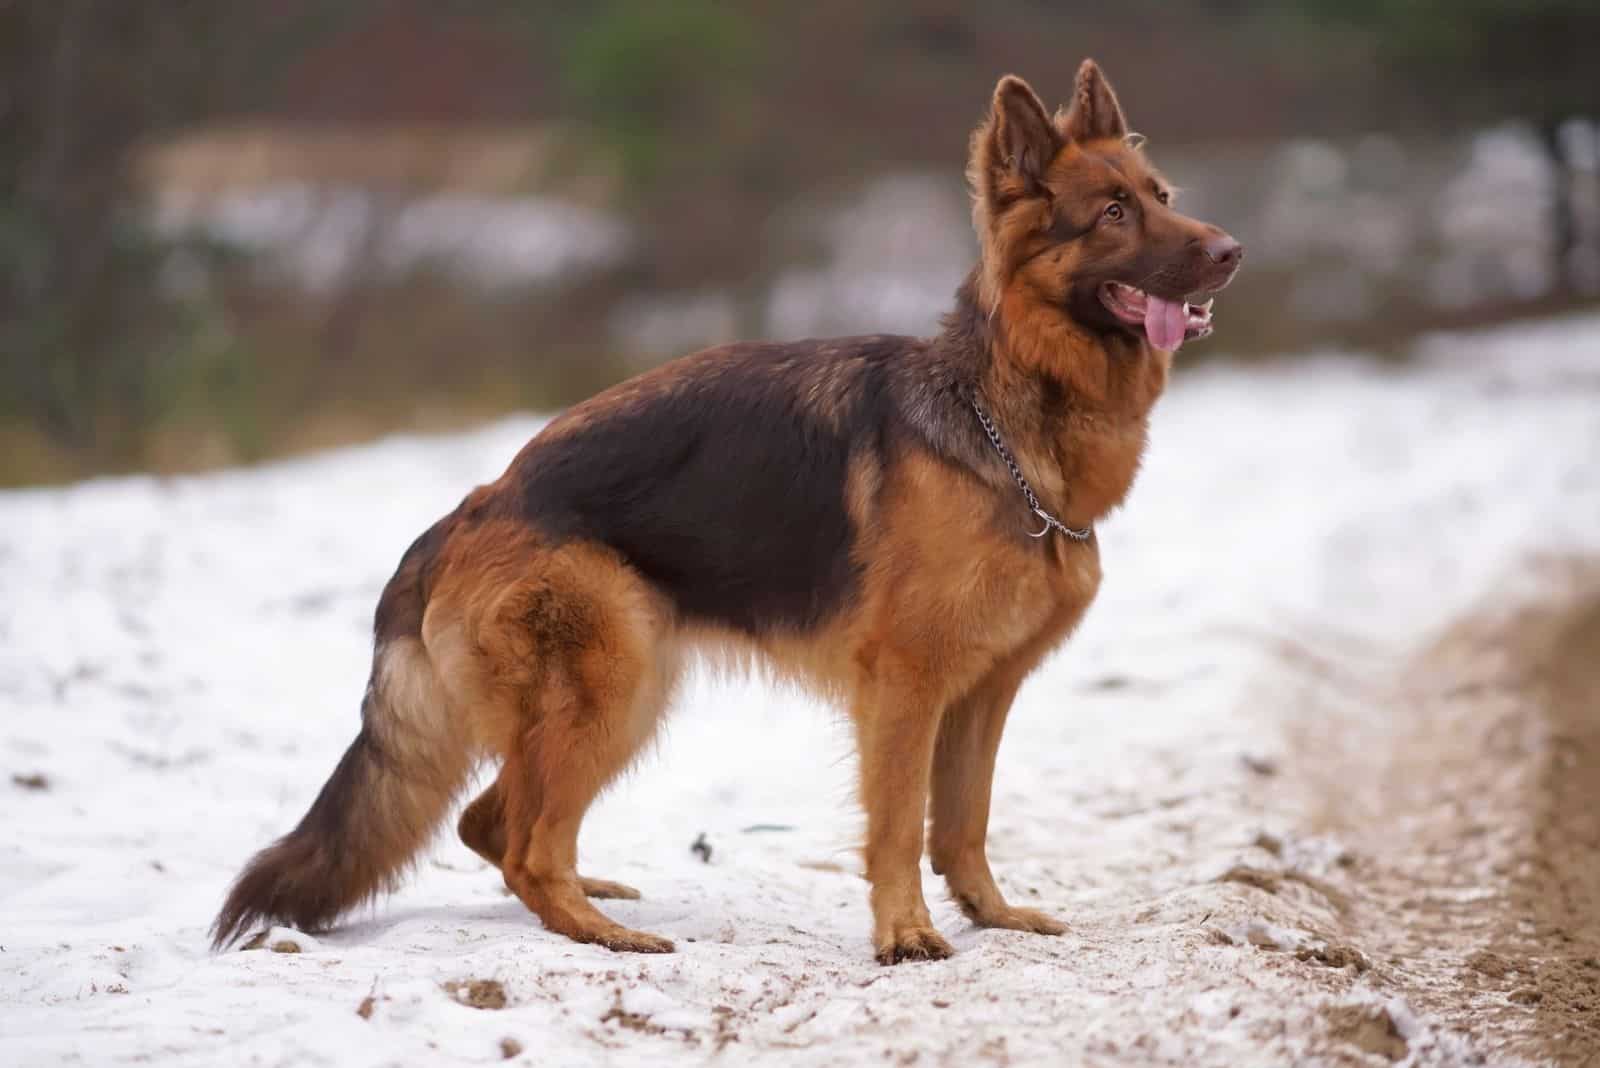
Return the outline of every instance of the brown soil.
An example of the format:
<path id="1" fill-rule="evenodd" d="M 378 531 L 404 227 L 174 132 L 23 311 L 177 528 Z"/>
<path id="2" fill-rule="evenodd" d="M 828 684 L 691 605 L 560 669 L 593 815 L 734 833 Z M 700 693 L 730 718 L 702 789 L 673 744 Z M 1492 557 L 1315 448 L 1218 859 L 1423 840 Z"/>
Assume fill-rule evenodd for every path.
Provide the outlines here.
<path id="1" fill-rule="evenodd" d="M 499 1010 L 507 1007 L 508 1001 L 505 989 L 500 981 L 492 979 L 453 980 L 444 984 L 444 989 L 460 1003 L 474 1008 L 488 1010 Z"/>
<path id="2" fill-rule="evenodd" d="M 1353 1046 L 1366 1053 L 1376 1054 L 1392 1062 L 1403 1059 L 1409 1051 L 1409 1046 L 1389 1012 L 1380 1005 L 1341 1005 L 1330 1007 L 1326 1012 L 1331 1037 L 1337 1041 Z"/>
<path id="3" fill-rule="evenodd" d="M 1513 1058 L 1565 1066 L 1600 1065 L 1600 593 L 1600 570 L 1592 565 L 1550 564 L 1559 592 L 1534 606 L 1492 607 L 1454 625 L 1398 674 L 1334 671 L 1336 700 L 1367 705 L 1366 716 L 1317 715 L 1311 700 L 1299 740 L 1310 791 L 1304 826 L 1335 837 L 1353 856 L 1325 936 L 1347 938 L 1372 956 L 1378 991 L 1394 994 L 1495 1061 Z M 1339 1006 L 1328 1013 L 1329 1037 L 1395 1060 L 1406 1054 L 1399 1030 L 1390 1037 L 1371 1006 Z M 1293 875 L 1237 869 L 1223 878 L 1275 891 Z M 1343 961 L 1343 951 L 1332 945 L 1308 951 Z"/>
<path id="4" fill-rule="evenodd" d="M 271 930 L 267 929 L 259 932 L 239 947 L 244 951 L 266 949 L 274 953 L 285 954 L 298 954 L 303 952 L 303 947 L 297 942 L 289 938 L 268 942 Z"/>

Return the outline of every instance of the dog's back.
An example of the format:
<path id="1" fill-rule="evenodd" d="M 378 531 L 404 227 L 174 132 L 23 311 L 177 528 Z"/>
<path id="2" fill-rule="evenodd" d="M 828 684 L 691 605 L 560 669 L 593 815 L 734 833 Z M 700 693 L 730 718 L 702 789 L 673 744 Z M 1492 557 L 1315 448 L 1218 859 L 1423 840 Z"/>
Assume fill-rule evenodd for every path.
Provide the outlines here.
<path id="1" fill-rule="evenodd" d="M 901 384 L 911 363 L 931 364 L 926 342 L 904 337 L 879 336 L 783 345 L 733 345 L 684 358 L 594 398 L 560 417 L 521 454 L 492 492 L 554 543 L 583 539 L 607 546 L 667 596 L 680 618 L 755 635 L 804 631 L 838 612 L 860 570 L 850 557 L 854 531 L 845 496 L 850 466 L 881 467 L 891 442 L 910 436 Z"/>

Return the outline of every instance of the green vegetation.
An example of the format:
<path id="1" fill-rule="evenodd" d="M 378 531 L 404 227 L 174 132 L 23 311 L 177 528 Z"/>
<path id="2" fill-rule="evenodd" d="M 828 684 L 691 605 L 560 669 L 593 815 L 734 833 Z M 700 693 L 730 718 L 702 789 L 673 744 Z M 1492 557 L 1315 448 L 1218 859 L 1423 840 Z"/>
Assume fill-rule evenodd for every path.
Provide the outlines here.
<path id="1" fill-rule="evenodd" d="M 580 113 L 611 139 L 624 164 L 626 175 L 634 188 L 649 188 L 704 154 L 719 155 L 730 128 L 739 124 L 739 91 L 747 91 L 756 70 L 756 33 L 736 6 L 711 0 L 677 0 L 669 5 L 651 0 L 616 0 L 596 5 L 588 17 L 574 20 L 570 41 L 559 51 L 563 83 Z"/>
<path id="2" fill-rule="evenodd" d="M 1403 80 L 1404 95 L 1412 109 L 1421 106 L 1433 119 L 1453 123 L 1479 123 L 1508 116 L 1543 123 L 1557 122 L 1576 113 L 1593 113 L 1600 104 L 1600 69 L 1593 60 L 1594 41 L 1600 40 L 1600 6 L 1589 0 L 1293 0 L 1288 4 L 1266 5 L 1266 10 L 1302 20 L 1311 35 L 1341 33 L 1359 39 L 1391 77 L 1379 82 L 1393 85 L 1395 74 Z"/>
<path id="3" fill-rule="evenodd" d="M 1063 94 L 1078 54 L 1091 51 L 1106 63 L 1144 123 L 1181 136 L 1257 141 L 1308 134 L 1471 126 L 1518 115 L 1554 143 L 1556 123 L 1572 114 L 1600 114 L 1600 6 L 1589 0 L 1292 0 L 1197 0 L 1182 9 L 1148 0 L 1120 9 L 1006 0 L 972 10 L 884 1 L 808 4 L 711 0 L 399 4 L 379 0 L 167 1 L 21 0 L 0 5 L 0 484 L 143 467 L 182 468 L 245 460 L 390 428 L 442 424 L 515 406 L 563 404 L 623 372 L 604 327 L 618 298 L 635 293 L 708 289 L 752 293 L 775 267 L 764 228 L 795 197 L 859 175 L 862 166 L 950 168 L 997 72 L 1024 70 L 1047 95 Z M 356 277 L 324 294 L 293 291 L 222 248 L 179 246 L 152 233 L 134 164 L 142 147 L 205 124 L 230 122 L 534 124 L 575 119 L 591 152 L 620 167 L 624 187 L 604 193 L 635 231 L 629 262 L 549 291 L 485 294 L 443 277 Z M 1575 223 L 1562 195 L 1552 219 L 1558 256 L 1572 244 Z"/>

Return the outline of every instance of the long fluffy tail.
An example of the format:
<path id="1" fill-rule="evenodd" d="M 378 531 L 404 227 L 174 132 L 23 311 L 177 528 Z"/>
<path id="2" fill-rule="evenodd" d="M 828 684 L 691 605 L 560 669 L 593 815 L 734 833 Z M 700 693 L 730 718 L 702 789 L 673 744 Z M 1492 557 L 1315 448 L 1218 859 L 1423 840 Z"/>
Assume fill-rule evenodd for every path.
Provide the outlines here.
<path id="1" fill-rule="evenodd" d="M 471 770 L 472 760 L 463 725 L 454 718 L 420 637 L 421 599 L 419 575 L 432 531 L 410 551 L 379 603 L 374 667 L 362 708 L 363 726 L 295 830 L 255 855 L 236 880 L 211 929 L 214 949 L 226 946 L 259 922 L 279 919 L 307 931 L 325 928 L 343 912 L 396 885 L 415 854 L 430 840 Z"/>

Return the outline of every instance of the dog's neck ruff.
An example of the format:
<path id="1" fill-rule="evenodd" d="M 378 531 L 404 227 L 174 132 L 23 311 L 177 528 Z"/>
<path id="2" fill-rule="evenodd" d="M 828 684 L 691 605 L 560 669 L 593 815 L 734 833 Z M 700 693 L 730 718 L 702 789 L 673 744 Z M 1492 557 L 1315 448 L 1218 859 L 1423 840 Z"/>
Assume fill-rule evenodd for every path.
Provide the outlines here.
<path id="1" fill-rule="evenodd" d="M 1093 527 L 1089 526 L 1081 529 L 1069 527 L 1043 508 L 1041 503 L 1022 473 L 1013 455 L 1001 439 L 997 426 L 974 397 L 970 402 L 981 426 L 991 443 L 1006 465 L 1034 515 L 1045 524 L 1039 532 L 1027 532 L 1031 538 L 1041 538 L 1054 529 L 1074 541 L 1088 541 L 1093 535 Z"/>

